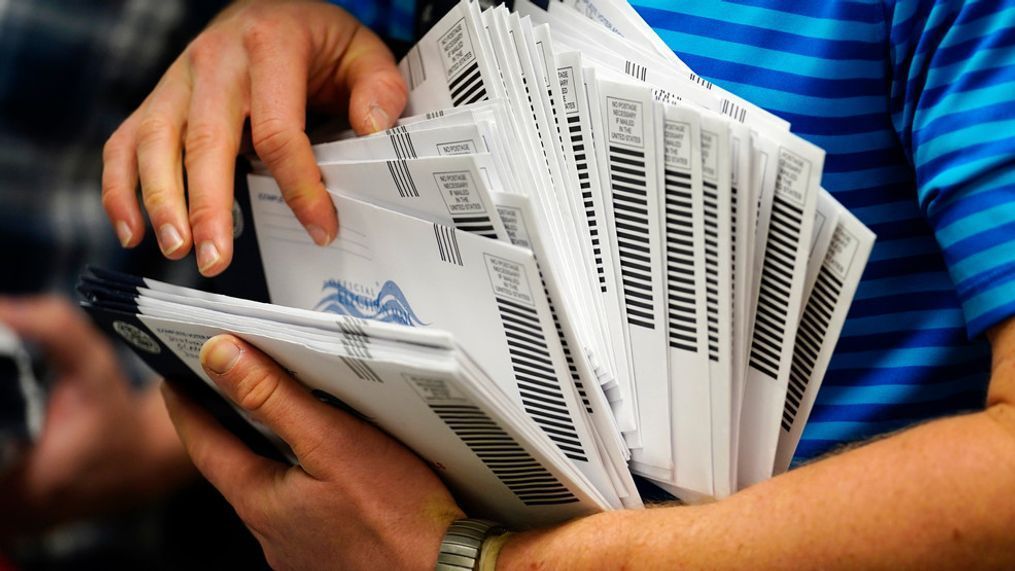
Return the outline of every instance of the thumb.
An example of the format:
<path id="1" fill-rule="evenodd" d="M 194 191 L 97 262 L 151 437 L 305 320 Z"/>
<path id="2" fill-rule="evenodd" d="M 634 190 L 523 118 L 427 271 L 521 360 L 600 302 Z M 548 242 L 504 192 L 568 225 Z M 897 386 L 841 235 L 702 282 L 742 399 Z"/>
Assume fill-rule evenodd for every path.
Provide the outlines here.
<path id="1" fill-rule="evenodd" d="M 402 113 L 407 102 L 408 94 L 407 87 L 390 51 L 377 36 L 367 28 L 362 26 L 357 29 L 343 57 L 344 79 L 350 94 L 349 107 L 349 121 L 354 130 L 362 136 L 392 127 Z"/>
<path id="2" fill-rule="evenodd" d="M 46 353 L 65 374 L 76 371 L 88 360 L 108 357 L 98 341 L 102 338 L 92 327 L 81 311 L 65 299 L 58 296 L 35 296 L 20 298 L 10 298 L 0 297 L 0 320 L 21 337 L 29 341 L 39 344 Z"/>

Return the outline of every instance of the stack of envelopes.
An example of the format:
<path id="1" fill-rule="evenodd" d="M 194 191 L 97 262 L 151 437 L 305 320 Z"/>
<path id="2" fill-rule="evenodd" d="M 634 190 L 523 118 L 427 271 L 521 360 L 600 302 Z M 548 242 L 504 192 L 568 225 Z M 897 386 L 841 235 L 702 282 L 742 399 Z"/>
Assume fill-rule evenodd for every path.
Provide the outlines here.
<path id="1" fill-rule="evenodd" d="M 551 3 L 546 9 L 518 0 L 514 12 L 463 1 L 438 22 L 399 64 L 410 90 L 407 114 L 394 129 L 364 138 L 345 134 L 313 148 L 340 217 L 340 236 L 327 248 L 316 247 L 290 211 L 273 179 L 256 169 L 246 183 L 271 306 L 95 270 L 81 285 L 98 319 L 131 343 L 162 372 L 193 376 L 194 391 L 211 390 L 196 359 L 202 341 L 222 330 L 239 334 L 277 359 L 322 398 L 377 423 L 433 464 L 466 504 L 491 517 L 526 527 L 594 511 L 642 505 L 632 474 L 641 475 L 688 502 L 721 497 L 787 469 L 823 377 L 875 236 L 820 187 L 824 152 L 793 134 L 788 123 L 700 78 L 674 56 L 626 3 L 610 0 Z"/>

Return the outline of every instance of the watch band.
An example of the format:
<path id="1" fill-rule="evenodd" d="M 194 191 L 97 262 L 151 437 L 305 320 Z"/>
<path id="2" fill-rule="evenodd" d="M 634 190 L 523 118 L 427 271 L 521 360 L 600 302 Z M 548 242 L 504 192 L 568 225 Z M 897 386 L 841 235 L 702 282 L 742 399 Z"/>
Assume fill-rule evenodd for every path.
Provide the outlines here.
<path id="1" fill-rule="evenodd" d="M 450 525 L 441 543 L 435 571 L 475 571 L 479 569 L 479 560 L 484 540 L 489 536 L 505 531 L 501 525 L 491 521 L 476 519 L 466 518 L 457 520 Z"/>

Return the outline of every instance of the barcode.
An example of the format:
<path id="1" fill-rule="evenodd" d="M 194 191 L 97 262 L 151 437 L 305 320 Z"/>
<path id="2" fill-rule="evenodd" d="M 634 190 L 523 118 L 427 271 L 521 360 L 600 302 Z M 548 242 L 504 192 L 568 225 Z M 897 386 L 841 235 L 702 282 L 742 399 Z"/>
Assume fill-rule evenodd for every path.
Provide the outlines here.
<path id="1" fill-rule="evenodd" d="M 381 378 L 365 363 L 359 359 L 343 356 L 339 358 L 352 370 L 356 377 L 362 380 L 371 382 L 382 383 Z"/>
<path id="2" fill-rule="evenodd" d="M 709 81 L 704 79 L 692 72 L 689 75 L 690 79 L 696 83 L 710 90 L 713 88 L 713 83 Z"/>
<path id="3" fill-rule="evenodd" d="M 534 309 L 500 297 L 496 297 L 498 307 L 507 342 L 512 366 L 524 409 L 536 423 L 569 458 L 579 461 L 588 461 L 574 426 L 574 422 L 563 397 L 537 313 Z"/>
<path id="4" fill-rule="evenodd" d="M 395 126 L 387 131 L 392 146 L 398 159 L 413 159 L 417 158 L 417 154 L 414 148 L 410 134 L 405 126 Z"/>
<path id="5" fill-rule="evenodd" d="M 492 222 L 489 216 L 484 214 L 476 216 L 452 216 L 455 227 L 460 230 L 483 236 L 488 238 L 497 239 L 498 237 Z"/>
<path id="6" fill-rule="evenodd" d="M 425 114 L 425 118 L 428 120 L 445 117 L 445 113 L 443 109 L 439 109 L 441 110 L 430 111 Z"/>
<path id="7" fill-rule="evenodd" d="M 754 335 L 752 342 L 750 361 L 751 366 L 773 378 L 777 377 L 790 298 L 790 291 L 803 213 L 801 209 L 776 195 L 773 199 L 769 236 L 763 261 Z"/>
<path id="8" fill-rule="evenodd" d="M 470 104 L 487 99 L 487 94 L 477 61 L 474 61 L 466 70 L 453 79 L 449 81 L 448 87 L 451 94 L 452 101 L 452 105 L 456 107 Z"/>
<path id="9" fill-rule="evenodd" d="M 350 333 L 346 331 L 346 327 L 340 326 L 341 331 L 342 329 L 341 343 L 348 353 L 354 357 L 366 359 L 372 358 L 368 346 L 369 342 L 369 338 L 360 334 Z"/>
<path id="10" fill-rule="evenodd" d="M 822 266 L 803 313 L 796 336 L 787 395 L 782 420 L 782 430 L 789 431 L 796 416 L 825 338 L 834 309 L 838 302 L 843 283 Z"/>
<path id="11" fill-rule="evenodd" d="M 426 71 L 421 52 L 418 46 L 414 46 L 408 55 L 409 59 L 410 90 L 413 90 L 426 81 Z"/>
<path id="12" fill-rule="evenodd" d="M 464 265 L 454 229 L 440 224 L 434 223 L 434 230 L 438 249 L 441 261 L 461 266 L 465 266 Z"/>
<path id="13" fill-rule="evenodd" d="M 522 76 L 522 81 L 532 118 L 533 124 L 540 124 L 536 115 L 535 107 L 526 78 Z M 547 170 L 550 170 L 549 158 L 542 138 L 540 135 L 538 139 Z"/>
<path id="14" fill-rule="evenodd" d="M 697 353 L 697 326 L 695 296 L 695 280 L 692 201 L 690 174 L 666 169 L 664 173 L 666 199 L 665 199 L 667 278 L 669 341 L 670 347 Z"/>
<path id="15" fill-rule="evenodd" d="M 718 295 L 719 297 L 718 264 L 719 249 L 718 244 L 718 191 L 715 183 L 705 180 L 703 186 L 705 254 L 706 308 L 707 313 L 708 351 L 710 361 L 719 362 L 719 323 L 718 319 L 719 311 Z"/>
<path id="16" fill-rule="evenodd" d="M 646 81 L 647 73 L 647 68 L 639 64 L 629 61 L 625 61 L 625 73 L 642 81 Z"/>
<path id="17" fill-rule="evenodd" d="M 650 329 L 655 329 L 651 269 L 652 261 L 649 246 L 649 222 L 644 153 L 610 145 L 609 150 L 609 163 L 616 232 L 628 323 Z"/>
<path id="18" fill-rule="evenodd" d="M 726 115 L 736 120 L 741 123 L 745 121 L 747 110 L 744 106 L 739 105 L 728 99 L 723 99 L 721 110 L 721 114 Z"/>
<path id="19" fill-rule="evenodd" d="M 736 292 L 736 280 L 737 266 L 736 262 L 737 252 L 736 246 L 737 226 L 737 220 L 738 190 L 736 185 L 731 185 L 731 235 L 733 238 L 731 241 L 731 262 L 730 285 L 730 292 Z M 730 297 L 731 305 L 731 322 L 736 319 L 735 295 Z"/>
<path id="20" fill-rule="evenodd" d="M 579 115 L 572 115 L 567 117 L 568 129 L 571 141 L 579 181 L 579 185 L 590 234 L 593 255 L 601 292 L 606 293 L 607 289 L 601 242 L 596 218 L 590 179 L 590 175 L 585 144 L 581 131 Z"/>
<path id="21" fill-rule="evenodd" d="M 364 328 L 366 324 L 365 319 L 352 316 L 343 316 L 343 318 L 336 323 L 340 331 L 345 335 L 352 335 L 366 338 L 367 334 Z"/>
<path id="22" fill-rule="evenodd" d="M 387 167 L 400 197 L 404 198 L 420 196 L 406 162 L 402 159 L 391 160 L 386 161 Z"/>
<path id="23" fill-rule="evenodd" d="M 519 445 L 516 441 L 479 408 L 471 405 L 430 404 L 430 407 L 437 415 L 516 497 L 528 506 L 558 505 L 578 502 L 577 498 L 552 474 Z"/>
<path id="24" fill-rule="evenodd" d="M 575 384 L 578 393 L 586 410 L 589 414 L 593 414 L 593 411 L 576 365 L 571 351 L 561 325 L 554 305 L 541 270 L 540 271 L 540 277 L 548 303 L 551 315 L 557 334 L 559 338 L 568 368 L 572 379 Z"/>

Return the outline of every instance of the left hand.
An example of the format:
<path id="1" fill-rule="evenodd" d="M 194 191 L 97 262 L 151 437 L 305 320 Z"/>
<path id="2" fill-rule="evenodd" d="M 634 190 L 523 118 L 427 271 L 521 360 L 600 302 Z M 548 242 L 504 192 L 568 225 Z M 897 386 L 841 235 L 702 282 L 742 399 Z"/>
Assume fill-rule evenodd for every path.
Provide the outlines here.
<path id="1" fill-rule="evenodd" d="M 23 339 L 39 344 L 57 374 L 50 392 L 45 419 L 39 439 L 18 464 L 0 480 L 0 537 L 34 531 L 76 518 L 89 516 L 139 502 L 171 490 L 193 476 L 193 470 L 173 430 L 154 383 L 146 392 L 134 391 L 125 377 L 111 345 L 80 310 L 64 299 L 52 295 L 18 298 L 0 297 L 0 320 Z"/>
<path id="2" fill-rule="evenodd" d="M 387 435 L 364 422 L 319 401 L 261 351 L 231 335 L 220 335 L 206 342 L 200 359 L 208 375 L 231 400 L 279 435 L 294 450 L 300 465 L 290 467 L 257 455 L 200 408 L 164 385 L 163 393 L 174 424 L 195 465 L 226 498 L 259 541 L 271 566 L 278 569 L 434 569 L 441 540 L 451 522 L 464 516 L 444 485 L 420 458 Z"/>

